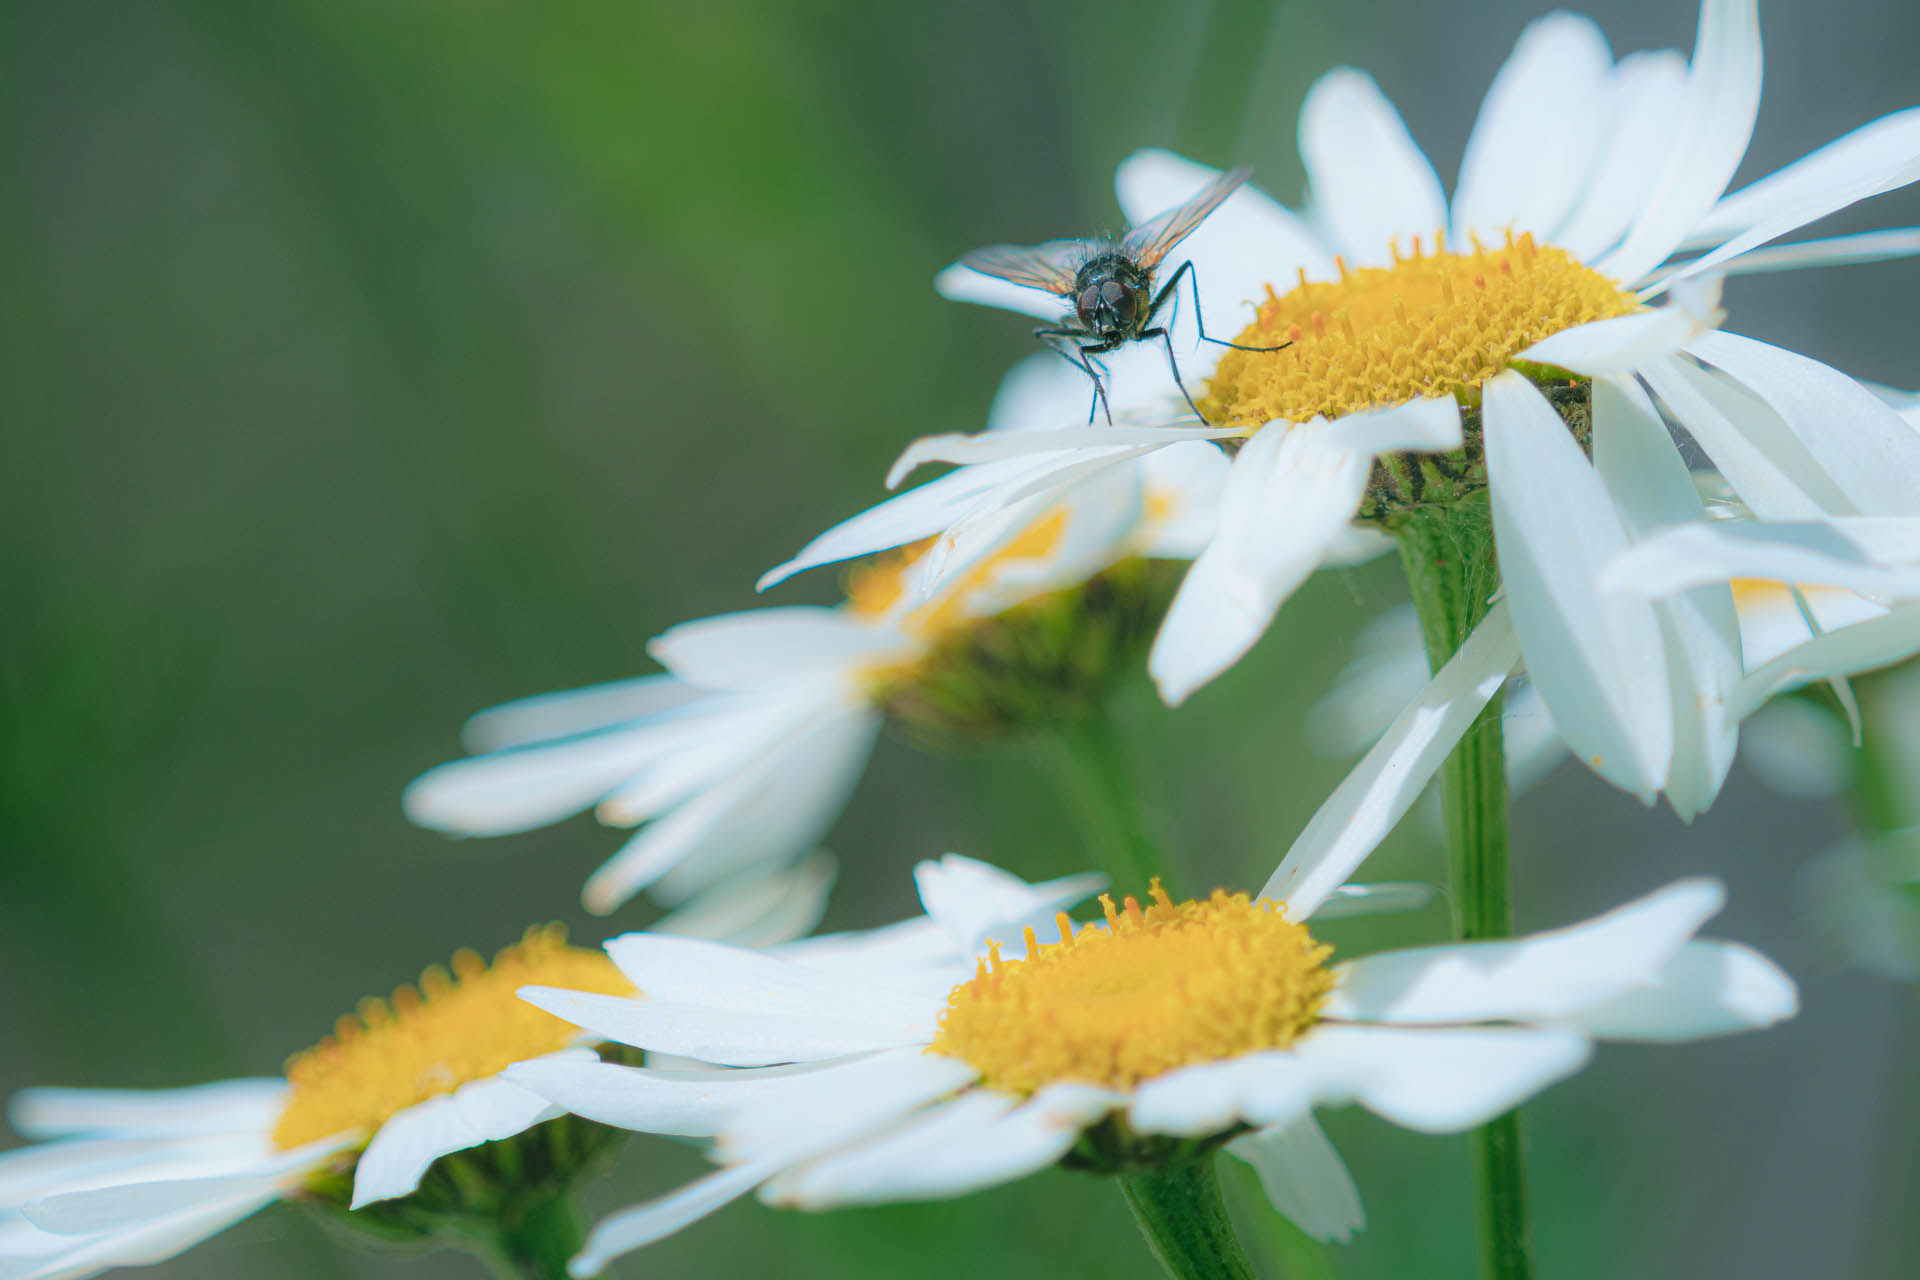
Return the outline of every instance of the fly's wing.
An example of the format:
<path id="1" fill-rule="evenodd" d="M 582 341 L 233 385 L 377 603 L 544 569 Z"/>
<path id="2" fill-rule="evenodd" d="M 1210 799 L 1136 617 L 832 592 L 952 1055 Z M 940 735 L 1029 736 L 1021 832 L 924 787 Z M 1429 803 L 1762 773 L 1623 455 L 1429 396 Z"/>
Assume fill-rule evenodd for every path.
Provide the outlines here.
<path id="1" fill-rule="evenodd" d="M 1251 167 L 1242 167 L 1222 174 L 1183 204 L 1175 207 L 1128 231 L 1121 244 L 1121 250 L 1148 271 L 1153 270 L 1177 244 L 1192 232 L 1251 175 Z"/>
<path id="2" fill-rule="evenodd" d="M 1072 293 L 1078 268 L 1087 256 L 1085 241 L 1068 239 L 1051 241 L 1035 246 L 999 245 L 988 246 L 962 254 L 960 264 L 981 273 L 1019 285 L 1043 289 L 1062 296 Z"/>

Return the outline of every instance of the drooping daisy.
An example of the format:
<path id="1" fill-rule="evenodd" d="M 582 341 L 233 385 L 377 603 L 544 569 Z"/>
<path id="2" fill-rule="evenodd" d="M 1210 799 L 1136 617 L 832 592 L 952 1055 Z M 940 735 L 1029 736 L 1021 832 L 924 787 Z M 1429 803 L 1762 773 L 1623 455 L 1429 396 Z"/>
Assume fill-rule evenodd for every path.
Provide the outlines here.
<path id="1" fill-rule="evenodd" d="M 510 1225 L 565 1198 L 571 1180 L 607 1150 L 618 1134 L 565 1113 L 500 1074 L 514 1062 L 598 1062 L 591 1036 L 518 1000 L 514 992 L 528 983 L 556 984 L 613 995 L 633 990 L 603 952 L 570 946 L 558 928 L 534 929 L 489 962 L 469 950 L 386 999 L 366 999 L 318 1045 L 289 1059 L 284 1078 L 235 1080 L 172 1090 L 31 1089 L 14 1096 L 8 1113 L 15 1130 L 39 1143 L 0 1155 L 0 1274 L 11 1280 L 62 1280 L 170 1258 L 277 1200 L 322 1205 L 383 1236 L 474 1242 L 490 1223 L 502 1233 L 494 1243 L 511 1254 Z M 751 886 L 726 921 L 742 936 L 785 940 L 817 921 L 823 887 L 789 876 L 780 886 Z M 811 904 L 811 912 L 773 905 L 789 899 Z"/>
<path id="2" fill-rule="evenodd" d="M 1100 899 L 1105 920 L 1076 925 L 1064 913 L 1007 948 L 992 940 L 959 964 L 901 965 L 898 929 L 838 941 L 832 971 L 794 957 L 635 933 L 607 946 L 642 998 L 531 988 L 525 998 L 599 1036 L 705 1064 L 664 1070 L 592 1063 L 534 1063 L 511 1069 L 508 1078 L 584 1116 L 634 1130 L 715 1139 L 721 1170 L 678 1191 L 602 1221 L 572 1268 L 582 1277 L 756 1189 L 766 1202 L 807 1208 L 958 1195 L 1063 1162 L 1107 1173 L 1181 1167 L 1224 1148 L 1255 1166 L 1277 1206 L 1318 1237 L 1343 1239 L 1362 1224 L 1358 1192 L 1313 1118 L 1316 1106 L 1356 1103 L 1414 1130 L 1449 1133 L 1478 1125 L 1582 1067 L 1597 1039 L 1677 1041 L 1765 1026 L 1795 1011 L 1793 983 L 1765 958 L 1737 945 L 1693 938 L 1724 897 L 1714 881 L 1686 881 L 1581 926 L 1513 941 L 1447 945 L 1381 954 L 1335 966 L 1304 924 L 1331 889 L 1311 875 L 1291 902 L 1217 892 L 1205 901 L 1172 902 L 1156 883 L 1147 901 Z M 975 882 L 920 876 L 929 921 L 1005 918 Z"/>
<path id="3" fill-rule="evenodd" d="M 780 864 L 813 848 L 833 822 L 862 771 L 883 720 L 937 738 L 980 736 L 1011 726 L 1069 720 L 1097 701 L 1143 649 L 1166 598 L 1162 574 L 1141 557 L 1189 556 L 1204 540 L 1227 461 L 1214 450 L 1194 445 L 1112 470 L 1068 495 L 1005 508 L 950 545 L 893 555 L 850 575 L 845 605 L 759 609 L 683 624 L 654 639 L 648 650 L 669 673 L 511 703 L 474 717 L 464 736 L 481 755 L 432 769 L 407 788 L 405 810 L 417 823 L 459 835 L 500 835 L 548 824 L 592 807 L 603 822 L 642 829 L 588 880 L 583 897 L 590 911 L 609 912 L 643 887 L 675 904 L 744 869 Z"/>
<path id="4" fill-rule="evenodd" d="M 1683 813 L 1710 803 L 1731 760 L 1738 721 L 1727 705 L 1738 671 L 1735 613 L 1723 586 L 1657 602 L 1598 589 L 1602 570 L 1639 535 L 1701 515 L 1668 423 L 1684 428 L 1753 511 L 1765 516 L 1905 515 L 1920 482 L 1920 438 L 1886 405 L 1843 374 L 1800 355 L 1719 330 L 1720 274 L 1872 260 L 1920 251 L 1920 231 L 1904 230 L 1766 249 L 1760 246 L 1845 206 L 1920 178 L 1920 110 L 1890 115 L 1733 194 L 1721 194 L 1746 150 L 1760 97 L 1761 45 L 1753 0 L 1705 0 L 1691 63 L 1668 51 L 1615 59 L 1592 21 L 1561 12 L 1530 25 L 1482 104 L 1451 203 L 1395 110 L 1365 73 L 1334 70 L 1309 91 L 1299 126 L 1312 203 L 1298 216 L 1248 186 L 1235 193 L 1174 254 L 1194 261 L 1214 332 L 1274 353 L 1203 347 L 1180 358 L 1190 379 L 1207 370 L 1201 404 L 1213 425 L 1178 425 L 1182 407 L 1147 352 L 1114 363 L 1110 385 L 1118 424 L 923 440 L 905 452 L 894 476 L 936 459 L 964 465 L 827 533 L 779 573 L 882 547 L 942 520 L 952 529 L 1178 439 L 1239 439 L 1214 538 L 1188 572 L 1149 659 L 1165 698 L 1177 703 L 1240 658 L 1355 517 L 1403 534 L 1428 510 L 1487 501 L 1508 608 L 1486 624 L 1514 629 L 1531 678 L 1582 762 L 1647 801 L 1664 790 Z M 1121 208 L 1135 218 L 1198 189 L 1214 172 L 1162 152 L 1140 152 L 1119 168 Z M 951 268 L 938 282 L 948 295 L 1051 313 L 1052 297 Z"/>

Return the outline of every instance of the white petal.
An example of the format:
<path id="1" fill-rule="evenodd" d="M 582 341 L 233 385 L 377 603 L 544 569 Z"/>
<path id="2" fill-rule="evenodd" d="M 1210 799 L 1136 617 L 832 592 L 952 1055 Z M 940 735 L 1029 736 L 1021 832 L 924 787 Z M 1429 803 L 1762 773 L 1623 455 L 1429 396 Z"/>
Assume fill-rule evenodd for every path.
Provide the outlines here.
<path id="1" fill-rule="evenodd" d="M 1915 491 L 1920 482 L 1920 435 L 1892 409 L 1856 381 L 1824 364 L 1784 349 L 1728 333 L 1711 333 L 1691 342 L 1689 351 L 1746 386 L 1780 416 L 1786 426 L 1862 515 L 1907 515 L 1916 511 Z"/>
<path id="2" fill-rule="evenodd" d="M 1821 679 L 1827 679 L 1885 666 L 1920 653 L 1920 604 L 1906 604 L 1892 610 L 1885 615 L 1826 633 L 1792 649 L 1750 673 L 1741 683 L 1735 711 L 1744 716 L 1779 692 Z"/>
<path id="3" fill-rule="evenodd" d="M 1654 360 L 1673 354 L 1688 343 L 1713 330 L 1726 316 L 1719 306 L 1719 280 L 1713 277 L 1704 289 L 1676 295 L 1671 306 L 1590 322 L 1553 334 L 1520 353 L 1520 358 L 1563 368 L 1595 377 L 1627 375 Z"/>
<path id="4" fill-rule="evenodd" d="M 1315 214 L 1320 224 L 1354 266 L 1389 262 L 1394 241 L 1410 252 L 1413 236 L 1423 237 L 1429 247 L 1446 223 L 1445 196 L 1430 162 L 1410 136 L 1400 116 L 1368 74 L 1351 68 L 1340 68 L 1323 75 L 1310 90 L 1300 113 L 1299 146 L 1308 172 Z M 1291 283 L 1281 279 L 1275 286 L 1285 289 Z"/>
<path id="5" fill-rule="evenodd" d="M 277 1180 L 250 1180 L 222 1196 L 206 1199 L 182 1211 L 152 1219 L 122 1230 L 91 1236 L 41 1237 L 33 1243 L 36 1251 L 45 1249 L 23 1272 L 0 1271 L 10 1278 L 19 1274 L 23 1280 L 82 1280 L 114 1267 L 152 1264 L 166 1260 L 217 1234 L 279 1198 L 285 1190 Z M 63 1240 L 67 1243 L 63 1249 L 54 1242 Z M 10 1261 L 0 1257 L 0 1266 Z"/>
<path id="6" fill-rule="evenodd" d="M 940 924 L 951 941 L 954 957 L 971 957 L 991 934 L 1010 932 L 1017 936 L 1020 928 L 1038 916 L 1047 918 L 1106 888 L 1107 878 L 1100 873 L 1087 873 L 1035 885 L 990 864 L 949 853 L 940 859 L 919 862 L 914 869 L 915 883 L 928 916 Z"/>
<path id="7" fill-rule="evenodd" d="M 1828 508 L 1845 511 L 1844 500 L 1775 416 L 1743 390 L 1677 356 L 1643 365 L 1637 371 L 1754 513 L 1767 519 L 1806 519 L 1820 516 Z M 1820 501 L 1824 490 L 1831 493 L 1830 503 Z"/>
<path id="8" fill-rule="evenodd" d="M 1722 264 L 1717 270 L 1724 275 L 1750 275 L 1806 268 L 1864 264 L 1910 257 L 1920 253 L 1920 228 L 1908 227 L 1797 242 L 1750 251 Z"/>
<path id="9" fill-rule="evenodd" d="M 1683 101 L 1687 67 L 1673 50 L 1629 54 L 1614 67 L 1607 85 L 1609 132 L 1584 194 L 1551 242 L 1583 261 L 1591 261 L 1616 244 L 1629 229 L 1660 176 L 1675 136 L 1672 125 Z"/>
<path id="10" fill-rule="evenodd" d="M 1748 147 L 1761 93 L 1762 51 L 1755 0 L 1705 0 L 1702 6 L 1694 53 L 1680 111 L 1672 123 L 1673 142 L 1662 175 L 1644 201 L 1640 215 L 1620 247 L 1594 265 L 1601 273 L 1627 283 L 1642 278 L 1675 251 L 1721 195 Z"/>
<path id="11" fill-rule="evenodd" d="M 1419 882 L 1379 882 L 1366 884 L 1354 883 L 1340 886 L 1314 911 L 1314 919 L 1321 921 L 1387 913 L 1404 912 L 1422 909 L 1436 896 L 1434 886 Z"/>
<path id="12" fill-rule="evenodd" d="M 1245 434 L 1239 427 L 1097 424 L 1013 432 L 955 433 L 923 437 L 910 444 L 893 465 L 886 480 L 890 487 L 919 467 L 936 461 L 975 466 L 1033 456 L 1090 451 L 1082 457 L 1054 460 L 1056 464 L 1105 457 L 1123 461 L 1122 454 L 1140 446 L 1163 446 L 1183 440 L 1221 439 Z"/>
<path id="13" fill-rule="evenodd" d="M 259 1195 L 315 1168 L 353 1141 L 350 1134 L 258 1158 L 246 1172 L 227 1176 L 120 1183 L 57 1194 L 22 1205 L 22 1215 L 40 1229 L 62 1235 L 86 1235 L 116 1231 L 195 1211 L 210 1204 Z"/>
<path id="14" fill-rule="evenodd" d="M 524 831 L 569 817 L 591 806 L 620 785 L 689 742 L 713 736 L 718 728 L 714 707 L 706 714 L 669 713 L 659 720 L 558 741 L 510 749 L 438 766 L 415 778 L 404 791 L 402 805 L 409 819 L 421 826 L 459 835 L 497 835 Z"/>
<path id="15" fill-rule="evenodd" d="M 862 661 L 881 658 L 900 641 L 857 616 L 836 609 L 808 606 L 786 606 L 742 611 L 677 625 L 649 642 L 648 653 L 682 680 L 702 688 L 739 688 L 792 679 L 796 673 L 821 668 L 839 670 Z"/>
<path id="16" fill-rule="evenodd" d="M 735 1068 L 722 1071 L 664 1070 L 549 1057 L 516 1064 L 505 1071 L 505 1078 L 571 1113 L 613 1127 L 648 1133 L 688 1137 L 711 1137 L 718 1134 L 730 1117 L 753 1100 L 786 1089 L 798 1074 L 818 1067 Z"/>
<path id="17" fill-rule="evenodd" d="M 8 1121 L 20 1134 L 34 1139 L 86 1133 L 109 1133 L 119 1136 L 194 1136 L 215 1132 L 259 1132 L 271 1127 L 285 1105 L 289 1086 L 277 1077 L 232 1080 L 179 1089 L 125 1090 L 50 1088 L 24 1089 L 13 1095 L 7 1108 Z"/>
<path id="18" fill-rule="evenodd" d="M 1068 309 L 1066 301 L 1048 290 L 1015 284 L 986 274 L 955 262 L 942 270 L 934 277 L 934 288 L 943 298 L 1010 310 L 1050 322 L 1057 322 L 1064 318 Z"/>
<path id="19" fill-rule="evenodd" d="M 1147 503 L 1137 536 L 1137 553 L 1148 557 L 1190 559 L 1202 552 L 1217 530 L 1219 504 L 1232 462 L 1220 448 L 1203 441 L 1176 444 L 1143 456 L 1137 462 Z"/>
<path id="20" fill-rule="evenodd" d="M 906 545 L 948 530 L 984 500 L 1051 464 L 1053 459 L 1020 457 L 959 469 L 893 497 L 838 524 L 812 540 L 794 558 L 763 575 L 755 586 L 762 591 L 807 569 Z"/>
<path id="21" fill-rule="evenodd" d="M 1227 1152 L 1253 1166 L 1272 1205 L 1314 1240 L 1344 1243 L 1366 1224 L 1358 1191 L 1346 1166 L 1310 1112 L 1285 1125 L 1270 1127 L 1236 1138 L 1226 1146 Z"/>
<path id="22" fill-rule="evenodd" d="M 1494 528 L 1505 588 L 1530 675 L 1575 755 L 1610 781 L 1649 802 L 1668 776 L 1673 740 L 1666 659 L 1658 618 L 1646 602 L 1604 595 L 1596 589 L 1602 569 L 1626 548 L 1625 534 L 1602 485 L 1563 422 L 1534 387 L 1518 374 L 1506 373 L 1487 385 L 1484 402 L 1484 429 Z"/>
<path id="23" fill-rule="evenodd" d="M 1680 881 L 1654 894 L 1579 925 L 1514 940 L 1463 942 L 1377 953 L 1336 968 L 1336 987 L 1323 1009 L 1324 1018 L 1407 1024 L 1558 1020 L 1655 982 L 1662 969 L 1724 903 L 1724 890 L 1715 880 Z"/>
<path id="24" fill-rule="evenodd" d="M 598 1276 L 613 1260 L 680 1230 L 750 1192 L 779 1168 L 775 1163 L 763 1162 L 722 1169 L 657 1199 L 610 1215 L 594 1226 L 581 1252 L 569 1262 L 569 1274 L 579 1278 Z"/>
<path id="25" fill-rule="evenodd" d="M 932 1009 L 920 1023 L 907 1025 L 895 1020 L 865 1016 L 858 1007 L 844 1007 L 831 1016 L 809 1011 L 775 1013 L 599 995 L 552 988 L 521 988 L 522 999 L 599 1037 L 655 1051 L 730 1066 L 763 1066 L 830 1059 L 930 1041 L 938 1024 Z"/>
<path id="26" fill-rule="evenodd" d="M 605 945 L 609 956 L 646 998 L 710 1007 L 718 1011 L 757 1011 L 800 1014 L 811 1012 L 846 1015 L 853 1008 L 863 1016 L 891 1020 L 917 1021 L 927 1012 L 916 1001 L 843 975 L 826 973 L 767 953 L 710 941 L 640 932 L 615 937 Z"/>
<path id="27" fill-rule="evenodd" d="M 1127 1113 L 1130 1126 L 1138 1132 L 1200 1137 L 1221 1133 L 1244 1121 L 1258 1126 L 1286 1122 L 1306 1113 L 1314 1101 L 1315 1081 L 1307 1067 L 1291 1052 L 1275 1050 L 1182 1068 L 1142 1082 L 1135 1091 Z"/>
<path id="28" fill-rule="evenodd" d="M 838 869 L 834 856 L 822 849 L 796 865 L 752 869 L 721 882 L 651 926 L 652 932 L 713 940 L 754 947 L 774 946 L 808 934 L 823 916 Z"/>
<path id="29" fill-rule="evenodd" d="M 595 808 L 596 818 L 610 826 L 634 826 L 673 808 L 711 786 L 746 769 L 823 717 L 860 704 L 860 696 L 840 681 L 810 682 L 797 689 L 762 689 L 699 708 L 703 714 L 673 717 L 671 732 L 661 725 L 663 740 L 655 757 L 605 796 Z"/>
<path id="30" fill-rule="evenodd" d="M 1583 1029 L 1597 1038 L 1671 1042 L 1695 1039 L 1766 1027 L 1797 1013 L 1797 991 L 1791 979 L 1765 956 L 1738 944 L 1716 941 L 1697 941 L 1688 944 L 1668 962 L 1652 986 L 1627 992 L 1607 1003 L 1580 1012 L 1574 1021 Z"/>
<path id="31" fill-rule="evenodd" d="M 926 1053 L 922 1048 L 901 1048 L 798 1078 L 791 1088 L 747 1106 L 730 1119 L 720 1138 L 720 1149 L 730 1159 L 777 1158 L 785 1162 L 811 1158 L 880 1131 L 970 1083 L 978 1075 L 973 1067 L 955 1058 Z"/>
<path id="32" fill-rule="evenodd" d="M 1531 22 L 1488 89 L 1466 148 L 1452 210 L 1453 240 L 1464 246 L 1472 234 L 1495 239 L 1505 231 L 1532 232 L 1544 240 L 1552 236 L 1572 210 L 1598 157 L 1606 126 L 1607 84 L 1613 61 L 1605 37 L 1590 19 L 1562 11 Z"/>
<path id="33" fill-rule="evenodd" d="M 1920 108 L 1910 108 L 1866 125 L 1720 202 L 1688 239 L 1694 243 L 1711 243 L 1723 237 L 1732 237 L 1708 253 L 1685 264 L 1653 287 L 1656 291 L 1671 280 L 1717 266 L 1771 240 L 1871 196 L 1902 187 L 1920 178 Z"/>
<path id="34" fill-rule="evenodd" d="M 675 709 L 700 698 L 702 694 L 669 675 L 652 675 L 520 699 L 474 714 L 461 729 L 462 745 L 474 755 L 611 728 Z"/>
<path id="35" fill-rule="evenodd" d="M 1286 903 L 1292 919 L 1307 919 L 1402 818 L 1519 661 L 1520 649 L 1505 602 L 1496 602 L 1463 645 L 1316 812 L 1258 896 Z"/>
<path id="36" fill-rule="evenodd" d="M 1675 739 L 1674 754 L 1665 791 L 1678 816 L 1687 821 L 1711 804 L 1729 772 L 1737 744 L 1738 727 L 1730 706 L 1742 669 L 1740 633 L 1731 591 L 1714 583 L 1656 606 L 1667 651 Z M 1592 389 L 1594 466 L 1630 533 L 1637 537 L 1658 526 L 1704 518 L 1704 508 L 1686 465 L 1652 402 L 1635 382 L 1598 379 Z M 1613 570 L 1610 566 L 1602 575 L 1602 590 Z"/>
<path id="37" fill-rule="evenodd" d="M 978 1088 L 923 1112 L 902 1126 L 878 1138 L 779 1176 L 764 1188 L 761 1196 L 770 1203 L 813 1209 L 849 1204 L 948 1198 L 1019 1178 L 1056 1163 L 1075 1143 L 1085 1127 L 1125 1100 L 1113 1091 L 1072 1084 L 1048 1086 L 1023 1105 L 1010 1096 Z"/>
<path id="38" fill-rule="evenodd" d="M 384 1123 L 356 1164 L 352 1208 L 411 1193 L 432 1162 L 446 1154 L 475 1146 L 484 1140 L 464 1122 L 451 1096 L 442 1095 L 398 1112 Z"/>
<path id="39" fill-rule="evenodd" d="M 1339 1026 L 1322 1024 L 1294 1047 L 1319 1079 L 1320 1096 L 1328 1102 L 1352 1100 L 1395 1123 L 1423 1132 L 1456 1132 L 1478 1126 L 1516 1106 L 1550 1084 L 1577 1072 L 1591 1056 L 1591 1043 L 1585 1035 L 1567 1028 L 1495 1028 L 1433 1029 Z"/>
<path id="40" fill-rule="evenodd" d="M 1658 597 L 1697 586 L 1737 578 L 1758 578 L 1790 583 L 1827 585 L 1882 598 L 1920 596 L 1920 517 L 1844 517 L 1822 522 L 1756 522 L 1734 521 L 1692 524 L 1666 529 L 1636 546 L 1611 565 L 1602 579 L 1607 589 Z"/>
<path id="41" fill-rule="evenodd" d="M 644 830 L 590 877 L 582 895 L 589 910 L 604 914 L 649 884 L 660 901 L 676 905 L 748 866 L 799 855 L 811 849 L 832 825 L 861 774 L 879 728 L 880 716 L 870 709 L 833 707 L 745 768 Z"/>
<path id="42" fill-rule="evenodd" d="M 1276 422 L 1257 433 L 1235 459 L 1221 500 L 1220 521 L 1213 543 L 1197 559 L 1178 590 L 1150 654 L 1149 671 L 1169 705 L 1176 705 L 1240 658 L 1264 632 L 1282 603 L 1318 564 L 1326 546 L 1348 525 L 1363 494 L 1372 456 L 1347 450 L 1320 423 L 1298 428 Z"/>

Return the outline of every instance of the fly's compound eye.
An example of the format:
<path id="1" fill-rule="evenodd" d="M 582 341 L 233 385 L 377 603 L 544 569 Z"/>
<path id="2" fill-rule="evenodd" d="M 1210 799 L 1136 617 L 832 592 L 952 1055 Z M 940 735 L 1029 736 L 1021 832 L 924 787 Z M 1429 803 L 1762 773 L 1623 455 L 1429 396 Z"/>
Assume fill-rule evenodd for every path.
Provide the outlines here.
<path id="1" fill-rule="evenodd" d="M 1075 302 L 1077 314 L 1082 324 L 1092 325 L 1102 309 L 1103 289 L 1100 284 L 1093 284 L 1081 291 Z"/>
<path id="2" fill-rule="evenodd" d="M 1134 291 L 1120 282 L 1111 280 L 1103 283 L 1100 288 L 1101 300 L 1105 307 L 1123 323 L 1130 323 L 1134 318 L 1136 306 L 1136 297 Z"/>

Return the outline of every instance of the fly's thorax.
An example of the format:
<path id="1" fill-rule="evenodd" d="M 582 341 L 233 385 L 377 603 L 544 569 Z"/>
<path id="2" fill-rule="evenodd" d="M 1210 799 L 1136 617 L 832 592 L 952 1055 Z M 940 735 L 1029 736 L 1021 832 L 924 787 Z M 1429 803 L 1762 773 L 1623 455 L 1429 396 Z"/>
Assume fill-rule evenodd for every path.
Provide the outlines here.
<path id="1" fill-rule="evenodd" d="M 1082 582 L 1040 595 L 998 613 L 944 629 L 921 658 L 874 674 L 874 692 L 891 723 L 925 746 L 947 750 L 968 748 L 1007 735 L 1077 720 L 1097 709 L 1128 674 L 1140 671 L 1147 648 L 1178 582 L 1178 565 L 1133 556 Z"/>

